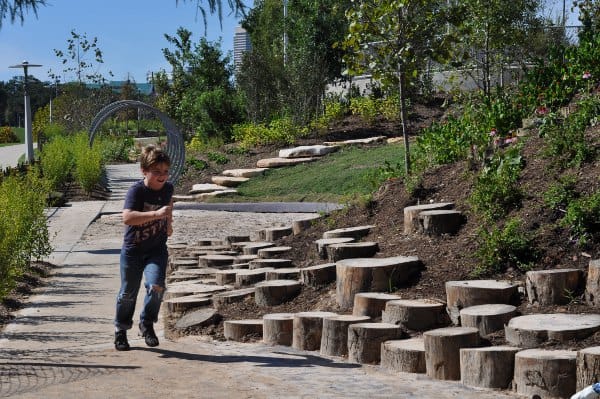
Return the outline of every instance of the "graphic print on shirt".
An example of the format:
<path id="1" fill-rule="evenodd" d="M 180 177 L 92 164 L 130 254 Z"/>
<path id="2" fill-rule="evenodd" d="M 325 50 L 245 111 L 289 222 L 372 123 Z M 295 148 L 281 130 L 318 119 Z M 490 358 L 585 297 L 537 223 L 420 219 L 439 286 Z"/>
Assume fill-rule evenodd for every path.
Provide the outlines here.
<path id="1" fill-rule="evenodd" d="M 167 224 L 167 219 L 158 219 L 143 224 L 137 227 L 134 238 L 134 244 L 137 245 L 149 239 L 158 235 L 162 232 L 166 232 Z M 151 204 L 144 202 L 143 212 L 154 211 L 160 209 L 162 205 Z"/>

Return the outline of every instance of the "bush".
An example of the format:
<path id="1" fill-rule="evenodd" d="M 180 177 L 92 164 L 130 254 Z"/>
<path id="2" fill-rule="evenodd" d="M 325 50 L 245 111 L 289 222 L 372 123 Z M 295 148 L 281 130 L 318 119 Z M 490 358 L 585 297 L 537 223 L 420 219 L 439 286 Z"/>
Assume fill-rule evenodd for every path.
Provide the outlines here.
<path id="1" fill-rule="evenodd" d="M 570 175 L 566 175 L 559 178 L 557 182 L 552 184 L 543 195 L 544 203 L 551 209 L 555 211 L 561 209 L 565 209 L 568 204 L 576 197 L 575 187 L 577 182 L 576 176 Z"/>
<path id="2" fill-rule="evenodd" d="M 593 194 L 572 200 L 567 206 L 565 215 L 559 223 L 561 226 L 569 229 L 573 240 L 577 242 L 580 246 L 585 246 L 590 238 L 591 234 L 598 232 L 600 228 L 600 191 L 593 192 Z"/>
<path id="3" fill-rule="evenodd" d="M 14 133 L 12 128 L 8 126 L 3 126 L 5 127 L 0 127 L 0 143 L 14 143 L 19 142 L 19 141 L 18 137 Z"/>
<path id="4" fill-rule="evenodd" d="M 103 167 L 102 153 L 100 145 L 96 143 L 90 148 L 87 135 L 84 133 L 78 133 L 75 138 L 73 143 L 74 169 L 74 176 L 75 180 L 87 193 L 91 193 L 94 188 L 100 181 L 102 177 Z"/>
<path id="5" fill-rule="evenodd" d="M 44 145 L 40 157 L 40 164 L 43 175 L 48 181 L 52 189 L 57 189 L 67 182 L 74 167 L 74 162 L 72 150 L 72 140 L 66 137 L 57 135 Z"/>
<path id="6" fill-rule="evenodd" d="M 129 162 L 129 152 L 134 149 L 134 142 L 132 137 L 128 136 L 125 137 L 121 136 L 106 137 L 102 136 L 99 140 L 96 140 L 101 149 L 101 156 L 104 163 L 115 162 Z"/>
<path id="7" fill-rule="evenodd" d="M 281 117 L 270 122 L 268 126 L 264 124 L 256 124 L 248 123 L 234 126 L 233 138 L 243 147 L 251 147 L 256 145 L 273 144 L 289 145 L 294 143 L 296 139 L 308 134 L 310 130 L 306 127 L 301 127 L 297 125 L 288 117 Z"/>
<path id="8" fill-rule="evenodd" d="M 229 162 L 229 159 L 224 155 L 218 152 L 209 152 L 208 151 L 207 156 L 209 160 L 218 164 L 221 165 L 225 164 Z"/>

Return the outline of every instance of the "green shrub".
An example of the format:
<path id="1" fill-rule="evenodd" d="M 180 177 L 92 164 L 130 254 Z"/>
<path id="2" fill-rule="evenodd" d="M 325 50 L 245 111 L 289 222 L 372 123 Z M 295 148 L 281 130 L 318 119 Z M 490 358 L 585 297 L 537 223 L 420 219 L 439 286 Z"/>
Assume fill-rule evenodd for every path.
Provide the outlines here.
<path id="1" fill-rule="evenodd" d="M 3 126 L 5 127 L 0 127 L 0 143 L 14 143 L 19 142 L 19 141 L 18 137 L 14 133 L 12 128 L 8 126 Z"/>
<path id="2" fill-rule="evenodd" d="M 244 147 L 248 148 L 256 145 L 267 144 L 274 144 L 289 145 L 295 142 L 295 140 L 308 134 L 310 130 L 306 127 L 301 127 L 295 124 L 291 118 L 287 117 L 281 117 L 270 122 L 268 126 L 264 124 L 257 124 L 247 123 L 239 125 L 235 125 L 233 129 L 233 134 L 234 140 Z"/>
<path id="3" fill-rule="evenodd" d="M 569 229 L 571 234 L 571 238 L 581 246 L 586 245 L 592 233 L 598 232 L 600 228 L 600 191 L 597 191 L 592 194 L 572 200 L 567 206 L 565 216 L 560 220 L 559 225 Z"/>
<path id="4" fill-rule="evenodd" d="M 566 175 L 559 178 L 557 182 L 552 184 L 543 195 L 544 202 L 550 209 L 554 210 L 565 209 L 568 204 L 576 197 L 575 186 L 577 182 L 576 176 L 570 175 Z"/>
<path id="5" fill-rule="evenodd" d="M 207 158 L 211 161 L 216 163 L 220 165 L 226 164 L 230 161 L 229 160 L 226 156 L 221 153 L 217 152 L 208 152 L 207 154 Z"/>
<path id="6" fill-rule="evenodd" d="M 101 149 L 101 156 L 104 163 L 117 162 L 128 162 L 130 151 L 134 149 L 134 142 L 132 136 L 101 136 L 99 140 L 96 140 Z"/>
<path id="7" fill-rule="evenodd" d="M 43 175 L 48 181 L 52 189 L 59 189 L 63 184 L 67 182 L 74 167 L 74 162 L 72 150 L 72 139 L 60 135 L 56 135 L 48 142 L 44 144 L 40 157 L 40 163 Z"/>
<path id="8" fill-rule="evenodd" d="M 208 163 L 200 159 L 194 158 L 187 158 L 186 163 L 188 168 L 193 168 L 198 171 L 200 171 L 204 170 L 208 168 Z"/>
<path id="9" fill-rule="evenodd" d="M 78 133 L 75 138 L 73 145 L 74 165 L 75 163 L 74 174 L 74 180 L 89 194 L 100 181 L 102 177 L 103 168 L 102 151 L 100 144 L 95 142 L 92 148 L 88 143 L 88 136 L 84 133 Z"/>
<path id="10" fill-rule="evenodd" d="M 355 97 L 351 98 L 349 107 L 352 114 L 360 117 L 365 122 L 369 124 L 373 124 L 379 114 L 379 110 L 377 104 L 377 100 L 369 97 Z"/>

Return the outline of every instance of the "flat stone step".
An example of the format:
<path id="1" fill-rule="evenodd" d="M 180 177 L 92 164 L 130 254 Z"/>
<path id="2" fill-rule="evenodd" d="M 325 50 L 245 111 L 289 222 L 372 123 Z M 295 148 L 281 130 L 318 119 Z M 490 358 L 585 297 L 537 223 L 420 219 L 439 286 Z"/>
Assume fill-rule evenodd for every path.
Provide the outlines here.
<path id="1" fill-rule="evenodd" d="M 530 349 L 517 352 L 515 357 L 513 388 L 517 394 L 532 398 L 536 396 L 542 398 L 570 398 L 576 391 L 576 362 L 577 352 L 565 350 L 554 350 Z"/>
<path id="2" fill-rule="evenodd" d="M 236 195 L 238 194 L 237 190 L 230 188 L 226 190 L 220 190 L 206 193 L 196 194 L 192 195 L 193 199 L 193 201 L 202 201 L 213 198 L 229 196 Z"/>
<path id="3" fill-rule="evenodd" d="M 267 168 L 251 168 L 249 169 L 238 169 L 224 170 L 222 173 L 223 176 L 249 178 L 259 176 L 265 174 L 263 173 L 269 169 Z"/>
<path id="4" fill-rule="evenodd" d="M 456 234 L 464 223 L 465 219 L 464 215 L 459 211 L 453 210 L 429 210 L 427 211 L 423 211 L 418 214 L 418 231 L 431 236 L 437 236 L 445 234 Z"/>
<path id="5" fill-rule="evenodd" d="M 374 319 L 382 318 L 382 312 L 385 308 L 388 301 L 399 300 L 399 296 L 391 294 L 378 292 L 364 292 L 362 293 L 357 293 L 354 297 L 354 301 L 352 314 L 355 316 L 368 316 Z"/>
<path id="6" fill-rule="evenodd" d="M 217 309 L 222 309 L 228 305 L 234 303 L 243 301 L 248 298 L 252 298 L 254 295 L 254 287 L 250 287 L 252 288 L 247 288 L 228 291 L 216 294 L 212 296 L 213 306 Z"/>
<path id="7" fill-rule="evenodd" d="M 329 145 L 346 146 L 353 145 L 368 144 L 385 143 L 388 137 L 384 136 L 375 136 L 371 137 L 362 139 L 354 139 L 339 141 L 324 142 L 323 145 Z"/>
<path id="8" fill-rule="evenodd" d="M 336 281 L 336 263 L 327 263 L 325 264 L 315 265 L 300 269 L 300 279 L 305 285 L 315 287 L 320 287 Z"/>
<path id="9" fill-rule="evenodd" d="M 559 313 L 555 314 L 534 314 L 515 317 L 510 320 L 505 328 L 505 332 L 506 340 L 513 345 L 525 348 L 533 348 L 538 347 L 548 341 L 568 342 L 572 340 L 581 340 L 591 335 L 600 330 L 600 315 L 596 314 L 572 314 Z"/>
<path id="10" fill-rule="evenodd" d="M 199 184 L 194 184 L 188 194 L 193 195 L 197 194 L 210 193 L 217 191 L 229 190 L 228 189 L 230 188 L 225 186 L 217 184 L 205 183 L 201 183 Z"/>
<path id="11" fill-rule="evenodd" d="M 266 280 L 299 280 L 300 276 L 300 269 L 296 268 L 281 268 L 266 272 Z"/>
<path id="12" fill-rule="evenodd" d="M 355 238 L 349 237 L 342 237 L 338 238 L 322 238 L 314 241 L 316 246 L 317 252 L 321 259 L 328 259 L 327 249 L 329 245 L 337 244 L 353 242 Z"/>
<path id="13" fill-rule="evenodd" d="M 283 256 L 284 256 L 289 253 L 292 249 L 292 247 L 288 246 L 278 246 L 276 247 L 271 247 L 260 249 L 258 251 L 258 257 L 263 259 L 276 258 Z"/>
<path id="14" fill-rule="evenodd" d="M 454 203 L 450 202 L 445 202 L 441 203 L 437 203 L 423 204 L 405 207 L 403 211 L 404 215 L 404 233 L 409 234 L 413 233 L 417 231 L 419 227 L 418 222 L 418 216 L 421 212 L 425 211 L 440 210 L 448 210 L 454 208 Z"/>
<path id="15" fill-rule="evenodd" d="M 263 327 L 263 323 L 262 319 L 249 319 L 245 320 L 226 320 L 224 323 L 224 335 L 226 339 L 241 342 L 245 342 L 250 339 L 262 338 Z"/>
<path id="16" fill-rule="evenodd" d="M 436 300 L 424 299 L 416 299 L 410 300 L 406 299 L 399 299 L 386 302 L 384 311 L 382 313 L 382 321 L 388 323 L 400 325 L 408 330 L 419 331 L 425 331 L 447 325 L 449 321 L 445 311 L 445 304 Z"/>
<path id="17" fill-rule="evenodd" d="M 299 164 L 313 162 L 319 159 L 318 157 L 293 158 L 284 158 L 278 157 L 276 158 L 270 158 L 262 159 L 257 162 L 256 166 L 260 168 L 269 168 L 280 167 L 291 166 Z"/>
<path id="18" fill-rule="evenodd" d="M 381 361 L 381 367 L 387 370 L 398 372 L 414 373 L 425 374 L 426 368 L 424 342 L 423 338 L 411 338 L 413 339 L 393 340 L 386 341 L 382 344 Z"/>
<path id="19" fill-rule="evenodd" d="M 249 178 L 242 177 L 222 176 L 212 176 L 211 181 L 216 184 L 227 187 L 236 187 L 245 182 L 249 180 Z"/>
<path id="20" fill-rule="evenodd" d="M 300 146 L 292 148 L 284 149 L 280 150 L 278 154 L 279 158 L 292 158 L 315 157 L 320 157 L 339 150 L 340 146 L 330 145 L 312 145 L 310 146 Z"/>
<path id="21" fill-rule="evenodd" d="M 467 327 L 474 327 L 479 329 L 481 337 L 484 337 L 496 331 L 504 329 L 504 325 L 508 324 L 509 320 L 516 316 L 517 312 L 517 308 L 515 306 L 506 304 L 489 304 L 485 305 L 481 305 L 464 308 L 460 312 L 461 325 Z"/>
<path id="22" fill-rule="evenodd" d="M 299 281 L 287 280 L 269 280 L 255 284 L 255 301 L 258 306 L 274 306 L 291 301 L 293 299 L 301 292 L 301 285 Z"/>
<path id="23" fill-rule="evenodd" d="M 349 237 L 358 240 L 369 234 L 370 230 L 376 226 L 373 225 L 367 225 L 363 226 L 359 226 L 346 228 L 343 228 L 327 231 L 323 233 L 323 238 L 336 238 Z"/>
<path id="24" fill-rule="evenodd" d="M 375 256 L 379 250 L 379 246 L 377 242 L 372 242 L 368 241 L 366 242 L 353 242 L 334 244 L 329 245 L 327 249 L 328 261 L 334 263 L 341 259 L 358 258 L 366 258 Z"/>

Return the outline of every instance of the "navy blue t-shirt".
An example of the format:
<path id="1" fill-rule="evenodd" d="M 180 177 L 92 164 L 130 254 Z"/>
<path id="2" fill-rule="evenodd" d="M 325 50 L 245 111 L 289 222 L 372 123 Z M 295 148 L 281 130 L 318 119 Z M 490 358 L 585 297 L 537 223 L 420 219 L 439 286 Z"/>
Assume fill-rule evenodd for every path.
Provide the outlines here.
<path id="1" fill-rule="evenodd" d="M 167 238 L 167 219 L 159 219 L 141 225 L 135 226 L 126 225 L 125 229 L 123 247 L 125 249 L 136 249 L 144 252 L 153 249 L 163 248 L 166 244 Z M 127 193 L 124 204 L 124 209 L 144 212 L 157 210 L 170 203 L 174 191 L 174 187 L 170 182 L 166 182 L 161 190 L 156 191 L 145 186 L 144 181 L 140 180 L 132 185 Z"/>

